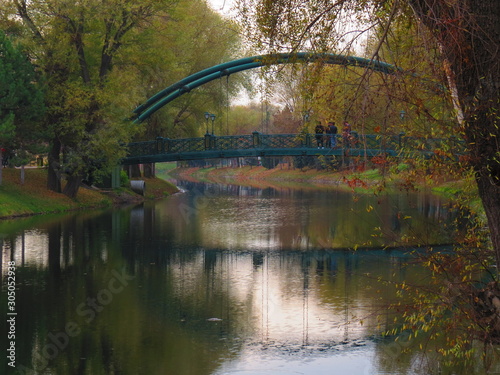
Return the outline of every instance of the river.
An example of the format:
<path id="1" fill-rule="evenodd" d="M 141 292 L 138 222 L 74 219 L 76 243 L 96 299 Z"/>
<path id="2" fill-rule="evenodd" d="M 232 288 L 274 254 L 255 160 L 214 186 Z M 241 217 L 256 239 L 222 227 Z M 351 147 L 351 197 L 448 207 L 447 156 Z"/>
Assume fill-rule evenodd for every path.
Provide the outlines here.
<path id="1" fill-rule="evenodd" d="M 14 354 L 14 358 L 3 355 L 0 361 L 7 374 L 172 374 L 176 375 L 283 374 L 438 374 L 439 361 L 416 351 L 404 352 L 413 344 L 403 335 L 397 342 L 381 335 L 393 326 L 395 312 L 388 307 L 396 300 L 395 282 L 423 282 L 427 270 L 413 264 L 414 250 L 425 251 L 426 246 L 446 246 L 453 242 L 455 211 L 442 199 L 426 193 L 385 193 L 377 196 L 357 194 L 336 190 L 294 189 L 260 189 L 229 185 L 202 184 L 178 181 L 183 192 L 163 200 L 130 207 L 24 218 L 0 223 L 2 267 L 2 316 L 6 329 L 2 331 L 3 353 Z M 9 270 L 15 278 L 15 294 L 9 292 Z"/>

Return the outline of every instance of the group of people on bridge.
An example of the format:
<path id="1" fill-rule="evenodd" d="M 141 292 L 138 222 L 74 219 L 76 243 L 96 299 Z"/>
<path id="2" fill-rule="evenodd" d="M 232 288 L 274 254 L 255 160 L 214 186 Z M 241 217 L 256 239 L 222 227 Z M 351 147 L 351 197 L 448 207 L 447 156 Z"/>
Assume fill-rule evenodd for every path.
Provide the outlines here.
<path id="1" fill-rule="evenodd" d="M 329 121 L 326 126 L 322 125 L 321 121 L 318 121 L 315 130 L 315 135 L 318 149 L 331 148 L 337 148 L 337 139 L 338 129 L 333 121 Z M 342 130 L 342 140 L 344 148 L 349 148 L 351 140 L 351 125 L 345 120 Z"/>

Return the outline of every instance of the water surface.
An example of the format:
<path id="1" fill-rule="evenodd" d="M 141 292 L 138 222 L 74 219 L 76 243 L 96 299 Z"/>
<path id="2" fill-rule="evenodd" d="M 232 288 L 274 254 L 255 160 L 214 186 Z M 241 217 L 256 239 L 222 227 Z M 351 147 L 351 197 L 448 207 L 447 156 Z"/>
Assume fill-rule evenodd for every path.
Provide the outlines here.
<path id="1" fill-rule="evenodd" d="M 394 282 L 423 282 L 427 273 L 418 266 L 406 266 L 412 259 L 411 250 L 418 246 L 448 244 L 454 240 L 451 227 L 455 214 L 442 199 L 426 194 L 386 194 L 382 196 L 365 196 L 336 191 L 276 190 L 184 183 L 185 192 L 164 200 L 127 208 L 40 217 L 0 223 L 2 253 L 2 273 L 5 286 L 9 262 L 16 262 L 16 364 L 21 373 L 76 374 L 214 374 L 426 374 L 439 365 L 433 362 L 423 367 L 418 354 L 402 354 L 410 344 L 403 336 L 398 343 L 380 334 L 393 326 L 394 314 L 387 306 L 395 300 Z M 2 288 L 2 315 L 7 316 L 7 293 Z M 15 374 L 2 357 L 2 366 Z"/>

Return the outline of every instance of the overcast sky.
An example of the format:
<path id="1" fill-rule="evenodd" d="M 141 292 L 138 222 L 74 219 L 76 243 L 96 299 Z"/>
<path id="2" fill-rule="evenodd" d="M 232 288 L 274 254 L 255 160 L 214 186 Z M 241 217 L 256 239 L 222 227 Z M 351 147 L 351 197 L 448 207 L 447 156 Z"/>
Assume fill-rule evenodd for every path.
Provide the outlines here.
<path id="1" fill-rule="evenodd" d="M 234 0 L 207 0 L 207 2 L 211 5 L 214 10 L 223 14 L 227 15 L 230 13 L 230 9 L 233 5 L 234 4 Z"/>

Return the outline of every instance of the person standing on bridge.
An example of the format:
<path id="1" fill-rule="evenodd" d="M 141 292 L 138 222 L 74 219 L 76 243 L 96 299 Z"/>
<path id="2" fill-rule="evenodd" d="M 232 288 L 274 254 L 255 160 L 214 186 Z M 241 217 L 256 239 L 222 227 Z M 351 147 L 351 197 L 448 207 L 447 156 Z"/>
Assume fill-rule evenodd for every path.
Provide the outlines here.
<path id="1" fill-rule="evenodd" d="M 351 125 L 346 121 L 345 120 L 342 132 L 343 144 L 344 149 L 346 149 L 350 148 L 351 134 Z"/>
<path id="2" fill-rule="evenodd" d="M 323 135 L 325 130 L 323 126 L 319 120 L 315 128 L 315 136 L 317 141 L 317 145 L 318 149 L 320 148 L 324 148 Z"/>
<path id="3" fill-rule="evenodd" d="M 331 130 L 329 126 L 330 123 L 329 122 L 325 128 L 325 130 L 326 136 L 325 134 L 326 143 L 325 147 L 330 148 L 331 148 Z"/>
<path id="4" fill-rule="evenodd" d="M 328 124 L 326 132 L 328 136 L 327 143 L 327 147 L 334 148 L 336 147 L 336 135 L 338 132 L 338 130 L 333 121 L 329 121 Z"/>

